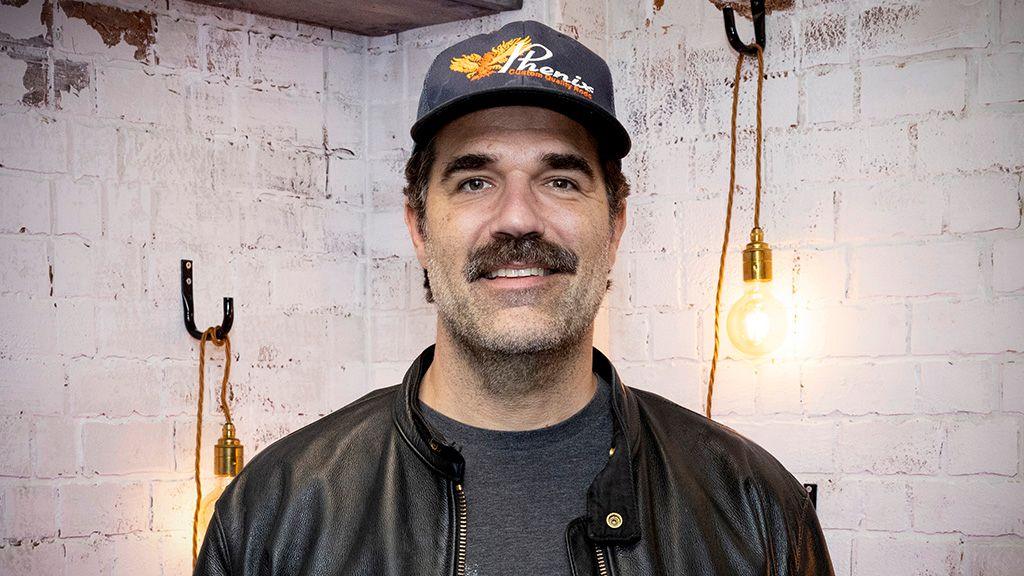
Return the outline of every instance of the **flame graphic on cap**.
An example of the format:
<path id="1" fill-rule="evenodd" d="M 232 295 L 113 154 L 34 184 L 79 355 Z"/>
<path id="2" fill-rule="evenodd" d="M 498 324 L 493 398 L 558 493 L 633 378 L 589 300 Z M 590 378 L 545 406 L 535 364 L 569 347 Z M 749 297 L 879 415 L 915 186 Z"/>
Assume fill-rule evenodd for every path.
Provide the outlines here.
<path id="1" fill-rule="evenodd" d="M 456 72 L 465 73 L 469 80 L 476 80 L 486 77 L 499 70 L 517 49 L 520 44 L 525 44 L 524 48 L 532 43 L 531 38 L 527 36 L 512 39 L 504 42 L 482 55 L 476 54 L 463 55 L 452 59 L 450 65 L 450 69 Z"/>

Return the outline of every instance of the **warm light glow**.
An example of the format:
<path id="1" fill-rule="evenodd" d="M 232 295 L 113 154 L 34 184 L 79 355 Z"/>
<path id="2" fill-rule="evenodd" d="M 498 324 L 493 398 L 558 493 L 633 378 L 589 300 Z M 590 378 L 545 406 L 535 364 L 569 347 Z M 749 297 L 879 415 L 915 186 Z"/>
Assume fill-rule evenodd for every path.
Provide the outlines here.
<path id="1" fill-rule="evenodd" d="M 204 496 L 200 505 L 198 529 L 200 548 L 214 511 L 214 505 L 233 478 L 229 476 L 215 476 L 211 479 L 203 479 L 203 488 Z"/>
<path id="2" fill-rule="evenodd" d="M 771 282 L 749 281 L 745 283 L 746 290 L 744 294 L 730 309 L 727 320 L 727 332 L 735 347 L 742 352 L 752 356 L 762 356 L 770 353 L 780 346 L 785 338 L 788 326 L 786 308 L 771 292 Z"/>

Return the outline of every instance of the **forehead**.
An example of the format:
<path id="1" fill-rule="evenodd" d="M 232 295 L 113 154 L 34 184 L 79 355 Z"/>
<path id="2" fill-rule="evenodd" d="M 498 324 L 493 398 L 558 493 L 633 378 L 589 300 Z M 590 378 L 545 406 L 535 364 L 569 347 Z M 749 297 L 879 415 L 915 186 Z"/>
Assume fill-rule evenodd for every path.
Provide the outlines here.
<path id="1" fill-rule="evenodd" d="M 592 134 L 576 121 L 560 113 L 544 108 L 528 106 L 507 106 L 490 108 L 472 112 L 460 117 L 446 125 L 438 133 L 435 143 L 437 158 L 446 158 L 468 153 L 488 152 L 500 158 L 513 158 L 518 157 L 533 160 L 548 152 L 571 153 L 579 154 L 594 162 L 598 160 L 597 143 Z"/>

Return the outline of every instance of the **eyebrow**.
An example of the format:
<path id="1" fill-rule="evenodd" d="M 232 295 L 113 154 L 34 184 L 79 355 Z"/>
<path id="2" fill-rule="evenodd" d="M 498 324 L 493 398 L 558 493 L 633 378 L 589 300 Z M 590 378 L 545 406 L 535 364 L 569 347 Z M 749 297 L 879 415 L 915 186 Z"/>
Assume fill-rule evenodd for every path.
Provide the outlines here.
<path id="1" fill-rule="evenodd" d="M 455 172 L 481 169 L 497 161 L 496 157 L 485 154 L 465 154 L 457 157 L 446 163 L 442 172 L 441 181 L 445 183 Z"/>
<path id="2" fill-rule="evenodd" d="M 544 162 L 549 169 L 558 170 L 573 170 L 581 172 L 590 178 L 594 178 L 594 171 L 590 163 L 583 157 L 577 154 L 569 153 L 547 153 L 542 158 L 542 162 Z"/>

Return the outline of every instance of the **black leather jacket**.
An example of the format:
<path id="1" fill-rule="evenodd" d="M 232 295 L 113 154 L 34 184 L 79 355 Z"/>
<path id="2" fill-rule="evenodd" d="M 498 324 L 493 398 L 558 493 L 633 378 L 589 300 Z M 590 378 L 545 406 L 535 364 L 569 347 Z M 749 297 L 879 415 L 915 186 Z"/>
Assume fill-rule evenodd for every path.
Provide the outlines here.
<path id="1" fill-rule="evenodd" d="M 464 465 L 461 455 L 427 424 L 418 408 L 418 387 L 435 351 L 431 345 L 413 362 L 400 385 L 377 390 L 272 444 L 253 459 L 220 497 L 197 563 L 195 575 L 278 576 L 359 574 L 374 575 L 459 576 L 465 568 L 467 513 L 473 509 L 460 488 Z M 613 413 L 613 451 L 604 470 L 596 476 L 587 494 L 587 514 L 572 521 L 565 530 L 566 550 L 573 575 L 834 575 L 816 513 L 802 485 L 762 448 L 730 429 L 652 393 L 624 386 L 609 360 L 595 348 L 592 367 L 611 385 Z"/>

